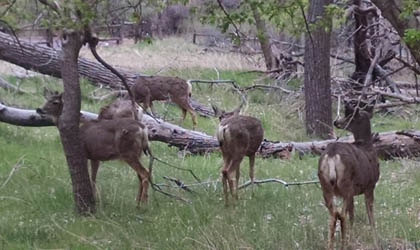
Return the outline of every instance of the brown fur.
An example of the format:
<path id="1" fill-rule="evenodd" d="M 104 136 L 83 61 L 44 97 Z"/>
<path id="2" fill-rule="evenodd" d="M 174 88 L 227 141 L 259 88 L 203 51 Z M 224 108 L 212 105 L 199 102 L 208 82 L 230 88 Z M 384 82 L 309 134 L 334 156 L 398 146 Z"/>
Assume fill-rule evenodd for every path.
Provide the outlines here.
<path id="1" fill-rule="evenodd" d="M 141 154 L 144 149 L 148 147 L 148 142 L 147 129 L 139 121 L 129 118 L 119 118 L 111 120 L 101 120 L 85 121 L 80 128 L 80 136 L 87 158 L 91 160 L 91 181 L 96 194 L 96 176 L 100 161 L 105 161 L 117 159 L 121 159 L 136 171 L 139 179 L 139 186 L 137 198 L 138 204 L 141 201 L 146 203 L 148 197 L 149 173 L 142 165 L 140 161 Z M 49 93 L 44 93 L 47 100 L 43 107 L 37 110 L 38 113 L 45 115 L 52 116 L 54 121 L 58 121 L 58 118 L 61 113 L 63 105 L 61 95 L 57 93 Z"/>
<path id="2" fill-rule="evenodd" d="M 237 191 L 240 174 L 240 164 L 244 157 L 248 155 L 250 168 L 249 174 L 252 183 L 254 180 L 254 167 L 255 155 L 263 139 L 263 130 L 261 122 L 257 119 L 249 116 L 239 115 L 239 109 L 229 113 L 224 112 L 213 106 L 214 111 L 221 121 L 216 135 L 221 149 L 224 161 L 224 166 L 222 169 L 222 177 L 224 196 L 226 206 L 228 203 L 228 183 L 233 198 L 237 200 Z M 236 174 L 236 179 L 234 184 L 231 175 L 235 172 Z"/>
<path id="3" fill-rule="evenodd" d="M 180 78 L 176 77 L 152 76 L 154 77 L 139 77 L 136 81 L 131 90 L 137 103 L 142 103 L 145 110 L 146 110 L 150 107 L 151 111 L 154 113 L 153 105 L 153 101 L 158 100 L 170 100 L 178 105 L 181 109 L 183 114 L 182 121 L 184 121 L 186 116 L 187 111 L 191 116 L 194 129 L 197 124 L 196 122 L 195 113 L 189 102 L 189 98 L 191 95 L 191 84 Z"/>
<path id="4" fill-rule="evenodd" d="M 99 113 L 98 118 L 98 119 L 102 119 L 109 120 L 121 118 L 129 118 L 140 121 L 142 120 L 143 113 L 141 108 L 136 103 L 134 108 L 130 100 L 129 100 L 118 98 L 111 103 L 102 107 Z"/>
<path id="5" fill-rule="evenodd" d="M 341 223 L 342 248 L 344 249 L 346 245 L 346 231 L 347 225 L 346 216 L 348 213 L 350 220 L 350 227 L 353 223 L 354 211 L 353 197 L 364 193 L 369 221 L 374 234 L 375 243 L 377 246 L 377 239 L 374 222 L 373 213 L 373 209 L 374 189 L 379 177 L 379 164 L 376 150 L 373 146 L 370 125 L 370 120 L 371 114 L 364 111 L 355 110 L 346 104 L 346 117 L 335 122 L 336 127 L 343 128 L 352 132 L 355 139 L 355 143 L 344 143 L 338 142 L 329 144 L 321 156 L 319 161 L 318 170 L 318 175 L 321 185 L 326 206 L 329 210 L 330 216 L 328 240 L 328 249 L 333 249 L 333 242 L 336 223 L 338 218 Z M 334 206 L 333 201 L 334 196 L 343 198 L 343 206 L 341 212 Z"/>

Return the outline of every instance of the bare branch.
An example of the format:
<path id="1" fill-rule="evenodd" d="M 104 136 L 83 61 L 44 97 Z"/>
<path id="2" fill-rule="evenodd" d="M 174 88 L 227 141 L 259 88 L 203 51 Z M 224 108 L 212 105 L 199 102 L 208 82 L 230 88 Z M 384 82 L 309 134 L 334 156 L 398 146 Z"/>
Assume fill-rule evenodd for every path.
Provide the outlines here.
<path id="1" fill-rule="evenodd" d="M 172 177 L 164 176 L 163 178 L 172 182 L 173 182 L 180 188 L 191 193 L 195 192 L 192 190 L 180 180 Z"/>
<path id="2" fill-rule="evenodd" d="M 21 90 L 17 87 L 9 83 L 1 77 L 0 78 L 0 87 L 4 88 L 4 89 L 16 92 L 20 94 L 25 93 L 25 91 Z"/>
<path id="3" fill-rule="evenodd" d="M 0 190 L 5 187 L 12 177 L 15 171 L 17 171 L 23 164 L 24 166 L 24 156 L 23 156 L 21 157 L 20 157 L 16 164 L 12 167 L 12 169 L 9 174 L 7 178 L 4 183 L 0 186 Z"/>
<path id="4" fill-rule="evenodd" d="M 37 0 L 41 3 L 47 6 L 57 13 L 59 15 L 60 15 L 58 3 L 55 1 L 41 0 Z"/>
<path id="5" fill-rule="evenodd" d="M 236 33 L 235 35 L 240 38 L 242 34 L 242 36 L 244 36 L 240 30 L 236 25 L 232 18 L 231 18 L 229 13 L 228 13 L 226 9 L 223 5 L 221 1 L 222 0 L 217 0 L 217 2 L 219 6 L 224 13 L 226 17 L 235 29 Z"/>
<path id="6" fill-rule="evenodd" d="M 240 186 L 239 185 L 238 189 L 242 189 L 247 187 L 253 184 L 257 184 L 272 183 L 272 182 L 277 183 L 283 184 L 286 187 L 293 185 L 301 185 L 312 184 L 316 184 L 320 182 L 318 180 L 299 182 L 287 182 L 283 180 L 275 178 L 268 178 L 270 179 L 258 180 L 254 180 L 254 182 L 248 181 Z"/>

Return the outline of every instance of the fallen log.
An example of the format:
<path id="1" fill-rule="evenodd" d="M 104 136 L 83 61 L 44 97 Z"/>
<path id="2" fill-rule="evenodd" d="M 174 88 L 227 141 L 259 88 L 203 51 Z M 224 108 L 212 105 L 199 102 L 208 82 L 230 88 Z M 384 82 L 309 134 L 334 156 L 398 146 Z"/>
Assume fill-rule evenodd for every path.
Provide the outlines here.
<path id="1" fill-rule="evenodd" d="M 60 68 L 62 64 L 62 59 L 60 55 L 61 51 L 45 46 L 37 44 L 32 44 L 22 39 L 17 42 L 16 38 L 5 33 L 0 32 L 0 59 L 22 67 L 29 70 L 56 77 L 61 78 L 61 73 Z M 79 75 L 89 80 L 92 84 L 116 90 L 124 89 L 122 80 L 101 64 L 79 56 L 78 63 Z M 143 76 L 145 75 L 133 72 L 117 67 L 117 69 L 125 78 L 129 86 L 132 85 L 139 76 Z M 213 115 L 211 108 L 201 104 L 196 101 L 191 101 L 192 106 L 196 112 L 203 116 L 208 116 Z"/>
<path id="2" fill-rule="evenodd" d="M 205 133 L 197 131 L 188 130 L 173 124 L 157 119 L 155 119 L 145 114 L 142 121 L 148 126 L 150 140 L 165 142 L 170 146 L 174 146 L 183 151 L 193 154 L 199 154 L 213 152 L 218 150 L 218 143 L 216 138 Z M 396 157 L 415 157 L 420 155 L 420 131 L 410 131 L 395 131 L 383 132 L 376 135 L 374 145 L 383 159 L 390 159 Z M 305 142 L 284 142 L 264 140 L 259 150 L 259 155 L 263 157 L 273 157 L 285 159 L 289 158 L 291 152 L 295 152 L 300 155 L 307 154 L 320 154 L 326 147 L 329 143 L 337 141 L 344 142 L 353 142 L 353 136 L 346 136 L 336 139 Z M 36 113 L 35 110 L 27 110 L 10 107 L 0 104 L 0 121 L 11 124 L 21 126 L 54 126 L 51 120 Z M 82 111 L 82 116 L 86 119 L 95 119 L 98 115 L 93 113 Z"/>
<path id="3" fill-rule="evenodd" d="M 217 150 L 218 148 L 218 143 L 215 137 L 211 136 L 199 131 L 188 130 L 181 127 L 144 114 L 143 117 L 143 123 L 147 126 L 150 140 L 164 142 L 168 144 L 168 146 L 174 146 L 181 150 L 194 154 L 201 153 L 205 153 Z M 19 126 L 39 127 L 46 126 L 55 126 L 51 119 L 47 117 L 41 116 L 34 110 L 22 109 L 7 106 L 0 103 L 0 122 L 6 123 Z M 97 119 L 97 114 L 85 111 L 81 111 L 82 118 L 88 120 Z"/>

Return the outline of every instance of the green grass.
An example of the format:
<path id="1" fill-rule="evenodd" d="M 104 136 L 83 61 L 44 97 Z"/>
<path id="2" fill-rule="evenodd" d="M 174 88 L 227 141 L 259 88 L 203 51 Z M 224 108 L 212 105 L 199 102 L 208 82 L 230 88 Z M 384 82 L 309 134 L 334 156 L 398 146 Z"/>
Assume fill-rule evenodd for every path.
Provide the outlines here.
<path id="1" fill-rule="evenodd" d="M 184 156 L 161 142 L 152 142 L 152 150 L 159 158 L 176 166 L 190 169 L 208 184 L 193 187 L 193 194 L 174 188 L 166 188 L 170 192 L 187 199 L 190 203 L 181 202 L 150 190 L 148 205 L 136 209 L 137 177 L 131 169 L 121 162 L 115 161 L 102 163 L 97 177 L 100 199 L 95 216 L 81 217 L 75 214 L 70 178 L 57 131 L 54 127 L 31 128 L 21 127 L 0 123 L 0 249 L 321 249 L 325 247 L 328 228 L 328 213 L 323 204 L 322 195 L 319 185 L 288 186 L 270 183 L 239 191 L 240 200 L 226 209 L 222 197 L 221 185 L 218 181 L 222 158 L 218 153 L 202 156 Z M 378 234 L 384 247 L 388 249 L 414 249 L 414 244 L 420 245 L 420 174 L 418 161 L 403 159 L 393 161 L 381 162 L 381 176 L 376 188 L 374 208 Z M 284 100 L 278 103 L 271 103 L 265 92 L 253 92 L 246 113 L 261 118 L 267 139 L 286 141 L 300 141 L 309 140 L 304 131 L 304 125 L 297 114 L 302 111 L 299 102 Z M 268 159 L 256 159 L 256 179 L 279 178 L 288 181 L 316 180 L 318 157 L 310 155 L 300 156 L 293 154 L 290 160 Z M 0 90 L 1 100 L 9 105 L 33 109 L 43 104 L 41 89 L 45 86 L 59 90 L 61 85 L 49 77 L 35 77 L 23 81 L 20 86 L 31 94 L 18 95 Z M 237 95 L 226 86 L 204 86 L 194 88 L 194 96 L 203 104 L 215 103 L 223 108 L 230 109 L 238 105 L 240 101 Z M 360 249 L 371 249 L 373 244 L 364 204 L 363 197 L 356 197 L 355 202 L 354 246 Z M 415 128 L 418 115 L 413 108 L 411 122 L 405 120 L 403 116 L 376 115 L 373 121 L 373 131 Z M 164 176 L 178 178 L 188 185 L 196 182 L 189 173 L 155 162 L 153 176 L 155 183 L 173 185 L 165 180 Z M 156 107 L 159 114 L 178 124 L 181 113 L 175 106 L 157 102 Z M 91 101 L 86 95 L 95 88 L 84 82 L 82 86 L 83 98 L 83 109 L 97 112 L 104 102 Z M 245 76 L 232 71 L 220 72 L 223 78 L 232 78 L 245 85 L 252 83 L 258 77 L 254 75 Z M 199 117 L 198 129 L 213 135 L 217 124 L 217 120 Z M 210 78 L 215 72 L 187 70 L 179 73 L 185 78 Z M 241 183 L 248 180 L 248 163 L 246 158 L 241 167 Z M 188 116 L 184 125 L 187 129 L 193 127 Z M 142 158 L 143 163 L 147 164 L 147 158 Z"/>

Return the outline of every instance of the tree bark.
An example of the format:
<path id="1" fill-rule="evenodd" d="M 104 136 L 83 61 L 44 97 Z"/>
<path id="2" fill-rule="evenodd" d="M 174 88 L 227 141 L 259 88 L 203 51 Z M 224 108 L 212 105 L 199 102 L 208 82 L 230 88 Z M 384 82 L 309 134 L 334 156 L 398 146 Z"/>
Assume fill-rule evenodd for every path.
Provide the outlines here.
<path id="1" fill-rule="evenodd" d="M 7 34 L 0 32 L 0 59 L 20 66 L 26 69 L 60 78 L 62 77 L 61 67 L 63 60 L 59 55 L 59 51 L 55 49 L 40 45 L 28 43 L 24 40 L 16 41 L 15 38 Z M 113 89 L 122 89 L 122 83 L 120 79 L 100 64 L 81 57 L 79 57 L 77 63 L 79 74 L 95 84 L 101 84 Z M 124 76 L 131 85 L 140 74 L 126 71 L 122 69 L 118 69 Z"/>
<path id="2" fill-rule="evenodd" d="M 201 132 L 188 130 L 172 124 L 156 120 L 144 114 L 144 122 L 148 128 L 150 139 L 164 142 L 171 146 L 175 146 L 181 150 L 194 154 L 211 152 L 219 150 L 216 138 Z M 387 159 L 395 157 L 418 157 L 420 154 L 420 131 L 390 131 L 378 134 L 374 144 L 379 153 L 382 158 Z M 318 141 L 300 142 L 284 142 L 264 140 L 259 151 L 259 155 L 263 157 L 273 157 L 285 159 L 289 158 L 291 152 L 295 151 L 301 154 L 319 154 L 326 148 L 329 143 L 338 141 L 345 142 L 353 142 L 353 136 L 346 136 L 338 139 L 334 139 Z M 0 104 L 0 121 L 19 126 L 54 126 L 53 122 L 46 117 L 42 117 L 33 110 L 26 110 L 9 107 Z M 97 115 L 92 113 L 81 111 L 85 119 L 96 119 Z"/>
<path id="3" fill-rule="evenodd" d="M 275 64 L 275 60 L 271 47 L 270 37 L 268 34 L 266 26 L 264 21 L 261 17 L 260 13 L 257 6 L 256 5 L 251 3 L 250 6 L 252 10 L 254 19 L 255 21 L 257 32 L 257 37 L 259 41 L 264 57 L 267 70 L 270 70 L 274 68 L 279 67 Z"/>
<path id="4" fill-rule="evenodd" d="M 403 10 L 403 0 L 371 0 L 382 12 L 382 16 L 386 18 L 391 24 L 398 33 L 400 37 L 404 37 L 405 31 L 410 28 L 420 30 L 420 24 L 415 15 L 414 14 L 406 19 L 400 18 L 401 10 Z M 419 43 L 415 44 L 406 44 L 415 59 L 418 65 L 420 65 L 420 44 Z"/>
<path id="5" fill-rule="evenodd" d="M 143 16 L 142 9 L 142 0 L 138 1 L 136 8 L 135 6 L 135 11 L 134 13 L 136 18 L 136 22 L 134 26 L 135 27 L 134 38 L 134 43 L 136 44 L 142 40 L 143 39 L 142 34 L 143 33 L 142 28 L 142 20 Z"/>
<path id="6" fill-rule="evenodd" d="M 61 54 L 62 61 L 61 70 L 61 74 L 63 81 L 64 88 L 63 99 L 64 107 L 57 124 L 70 173 L 72 184 L 75 203 L 77 211 L 82 214 L 95 212 L 95 202 L 89 177 L 87 165 L 87 159 L 81 143 L 79 132 L 79 125 L 81 102 L 81 95 L 77 63 L 80 49 L 82 45 L 81 36 L 78 32 L 69 32 L 63 31 L 63 35 L 62 39 L 63 43 Z"/>
<path id="7" fill-rule="evenodd" d="M 332 111 L 330 73 L 330 40 L 331 20 L 325 14 L 324 7 L 332 2 L 332 0 L 315 0 L 310 1 L 308 17 L 308 22 L 313 29 L 309 30 L 305 38 L 304 69 L 304 86 L 306 110 L 306 120 L 305 122 L 307 134 L 317 136 L 323 138 L 330 138 L 332 130 Z"/>
<path id="8" fill-rule="evenodd" d="M 368 14 L 360 11 L 362 9 L 361 4 L 361 0 L 354 0 L 352 5 L 357 6 L 354 11 L 355 23 L 354 45 L 355 63 L 355 71 L 352 76 L 352 79 L 359 83 L 359 85 L 353 87 L 357 90 L 361 90 L 367 73 L 371 64 L 371 58 L 369 45 L 367 37 L 368 18 L 367 17 Z M 375 77 L 372 78 L 375 79 Z"/>

